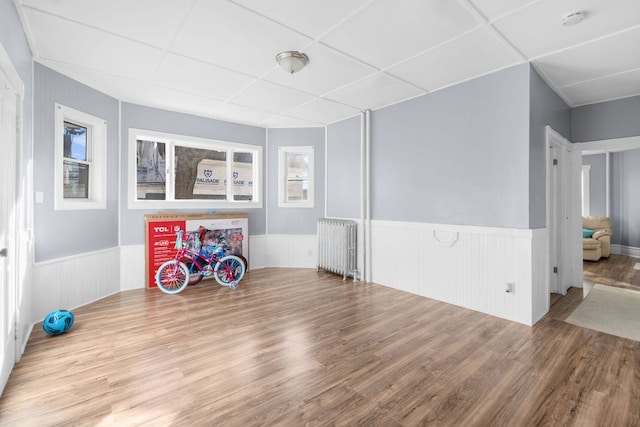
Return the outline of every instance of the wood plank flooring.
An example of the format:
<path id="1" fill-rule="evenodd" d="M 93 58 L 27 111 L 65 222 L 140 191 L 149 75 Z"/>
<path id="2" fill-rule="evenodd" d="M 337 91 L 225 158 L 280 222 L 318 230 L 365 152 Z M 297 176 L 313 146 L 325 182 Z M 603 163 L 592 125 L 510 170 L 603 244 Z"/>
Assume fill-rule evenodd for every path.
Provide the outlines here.
<path id="1" fill-rule="evenodd" d="M 634 269 L 634 265 L 640 262 L 640 258 L 631 257 L 622 255 L 611 254 L 609 258 L 602 258 L 598 261 L 583 261 L 584 277 L 584 283 L 591 285 L 600 284 L 640 291 L 640 270 Z"/>
<path id="2" fill-rule="evenodd" d="M 424 425 L 469 426 L 600 425 L 625 426 L 640 425 L 640 343 L 577 327 L 563 321 L 582 299 L 582 289 L 572 289 L 554 304 L 550 313 L 533 328 L 377 285 L 345 281 L 335 275 L 303 269 L 267 269 L 250 271 L 235 292 L 206 280 L 177 295 L 166 295 L 156 290 L 128 290 L 75 310 L 76 323 L 68 334 L 50 338 L 36 325 L 21 362 L 16 365 L 0 401 L 0 426 L 141 426 L 283 426 L 326 425 L 405 426 Z"/>

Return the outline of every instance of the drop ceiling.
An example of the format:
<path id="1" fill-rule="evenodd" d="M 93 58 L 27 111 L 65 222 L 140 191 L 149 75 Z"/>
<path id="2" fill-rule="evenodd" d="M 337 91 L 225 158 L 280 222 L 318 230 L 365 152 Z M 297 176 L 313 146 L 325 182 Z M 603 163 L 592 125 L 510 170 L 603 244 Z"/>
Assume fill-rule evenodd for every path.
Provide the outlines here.
<path id="1" fill-rule="evenodd" d="M 640 95 L 640 0 L 189 0 L 15 0 L 36 62 L 123 101 L 262 127 L 300 127 L 324 125 L 357 115 L 363 109 L 376 109 L 522 63 L 531 62 L 552 89 L 571 107 Z M 311 63 L 293 76 L 284 72 L 274 60 L 277 53 L 287 50 L 306 52 Z M 586 18 L 574 26 L 562 26 L 563 16 L 581 10 Z"/>

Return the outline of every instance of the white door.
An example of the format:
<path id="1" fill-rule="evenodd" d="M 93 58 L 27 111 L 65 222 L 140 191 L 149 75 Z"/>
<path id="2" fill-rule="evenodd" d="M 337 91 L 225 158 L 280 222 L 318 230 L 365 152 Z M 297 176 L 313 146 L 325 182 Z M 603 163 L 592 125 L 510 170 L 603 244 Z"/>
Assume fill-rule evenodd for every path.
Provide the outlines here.
<path id="1" fill-rule="evenodd" d="M 17 277 L 16 272 L 16 226 L 17 205 L 16 201 L 17 145 L 17 105 L 18 95 L 0 68 L 0 224 L 0 344 L 2 348 L 0 379 L 0 392 L 4 387 L 15 362 L 16 352 L 15 326 Z"/>
<path id="2" fill-rule="evenodd" d="M 560 288 L 558 284 L 558 267 L 560 264 L 559 256 L 562 252 L 562 246 L 561 233 L 559 233 L 560 217 L 559 207 L 561 206 L 559 199 L 561 192 L 559 177 L 562 175 L 559 172 L 559 148 L 554 144 L 550 144 L 548 148 L 548 176 L 549 184 L 547 188 L 549 192 L 548 199 L 549 204 L 548 209 L 549 214 L 548 216 L 549 248 L 549 289 L 551 293 L 560 293 Z"/>
<path id="3" fill-rule="evenodd" d="M 549 150 L 548 171 L 547 225 L 549 233 L 549 287 L 551 292 L 559 293 L 564 295 L 571 286 L 582 286 L 582 274 L 581 225 L 581 206 L 580 179 L 581 167 L 579 150 L 573 150 L 572 143 L 547 126 L 547 145 Z"/>

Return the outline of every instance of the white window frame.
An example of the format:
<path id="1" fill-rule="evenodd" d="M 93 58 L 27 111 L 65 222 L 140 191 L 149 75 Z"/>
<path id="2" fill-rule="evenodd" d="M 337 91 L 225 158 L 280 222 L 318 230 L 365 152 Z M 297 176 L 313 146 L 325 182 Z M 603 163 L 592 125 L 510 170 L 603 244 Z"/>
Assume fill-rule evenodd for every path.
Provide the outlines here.
<path id="1" fill-rule="evenodd" d="M 284 208 L 314 208 L 314 190 L 315 186 L 314 173 L 314 146 L 278 146 L 278 206 Z M 292 200 L 294 201 L 287 200 L 287 181 L 288 177 L 287 164 L 287 153 L 303 153 L 308 155 L 309 164 L 308 177 L 307 200 Z"/>
<path id="2" fill-rule="evenodd" d="M 54 130 L 55 134 L 54 141 L 55 146 L 54 155 L 54 210 L 87 210 L 106 209 L 107 174 L 107 122 L 103 119 L 75 109 L 56 103 L 54 117 Z M 88 181 L 88 198 L 64 198 L 64 121 L 84 126 L 87 130 L 87 159 L 86 163 L 90 165 Z"/>
<path id="3" fill-rule="evenodd" d="M 262 150 L 262 146 L 187 136 L 143 129 L 129 128 L 128 157 L 128 209 L 148 209 L 187 208 L 200 209 L 223 208 L 262 208 Z M 233 182 L 233 155 L 234 149 L 244 152 L 250 151 L 253 155 L 253 193 L 252 200 L 233 200 L 233 186 L 229 186 L 226 200 L 204 199 L 173 199 L 175 191 L 174 172 L 170 165 L 174 164 L 174 149 L 176 145 L 209 150 L 227 151 L 226 164 L 227 182 Z M 136 149 L 138 139 L 157 141 L 165 144 L 166 164 L 165 200 L 149 200 L 137 198 Z"/>

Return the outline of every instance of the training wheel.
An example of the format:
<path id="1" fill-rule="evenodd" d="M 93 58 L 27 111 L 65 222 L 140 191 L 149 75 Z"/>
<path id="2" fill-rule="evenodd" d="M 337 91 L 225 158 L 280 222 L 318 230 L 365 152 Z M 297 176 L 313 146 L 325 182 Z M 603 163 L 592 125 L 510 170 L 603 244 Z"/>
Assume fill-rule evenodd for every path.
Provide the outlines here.
<path id="1" fill-rule="evenodd" d="M 229 283 L 229 285 L 230 289 L 234 290 L 238 288 L 238 283 L 237 281 L 233 281 Z"/>

